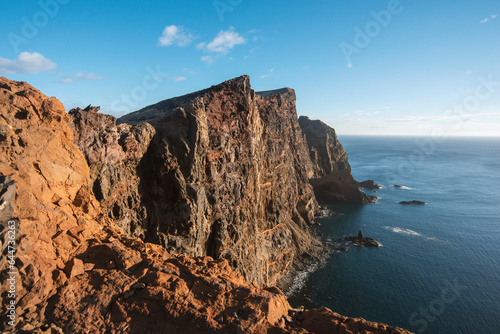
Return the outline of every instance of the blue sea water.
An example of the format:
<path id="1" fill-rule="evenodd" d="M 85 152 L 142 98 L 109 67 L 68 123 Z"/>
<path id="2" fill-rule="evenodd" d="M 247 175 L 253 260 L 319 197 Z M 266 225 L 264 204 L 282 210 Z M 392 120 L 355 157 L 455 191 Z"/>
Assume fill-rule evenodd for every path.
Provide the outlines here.
<path id="1" fill-rule="evenodd" d="M 328 239 L 337 240 L 346 236 L 355 236 L 361 229 L 366 237 L 372 237 L 383 245 L 380 249 L 348 245 L 348 252 L 333 251 L 324 263 L 309 274 L 289 299 L 293 306 L 303 305 L 307 308 L 326 306 L 341 314 L 406 328 L 417 333 L 500 333 L 500 138 L 451 138 L 437 142 L 430 138 L 345 136 L 339 138 L 348 153 L 353 175 L 358 181 L 372 179 L 385 187 L 375 192 L 365 191 L 380 197 L 376 205 L 337 205 L 322 202 L 338 214 L 318 220 L 322 225 L 316 228 Z M 420 200 L 429 204 L 421 206 L 409 206 L 396 203 L 404 200 Z M 395 183 L 406 188 L 394 188 Z"/>

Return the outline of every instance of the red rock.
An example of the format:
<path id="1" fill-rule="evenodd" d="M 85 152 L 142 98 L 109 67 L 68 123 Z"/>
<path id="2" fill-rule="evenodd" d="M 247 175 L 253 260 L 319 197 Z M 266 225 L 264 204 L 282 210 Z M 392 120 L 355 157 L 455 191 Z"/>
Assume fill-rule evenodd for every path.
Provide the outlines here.
<path id="1" fill-rule="evenodd" d="M 75 258 L 70 261 L 67 264 L 65 268 L 65 272 L 68 278 L 70 278 L 83 274 L 85 271 L 85 267 L 82 260 Z"/>

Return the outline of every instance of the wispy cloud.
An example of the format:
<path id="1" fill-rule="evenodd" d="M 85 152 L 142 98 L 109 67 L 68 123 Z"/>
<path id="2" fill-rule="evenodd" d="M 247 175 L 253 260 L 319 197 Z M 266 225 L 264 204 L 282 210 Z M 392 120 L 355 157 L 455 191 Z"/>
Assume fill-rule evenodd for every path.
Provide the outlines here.
<path id="1" fill-rule="evenodd" d="M 463 121 L 470 121 L 479 118 L 500 118 L 500 112 L 498 113 L 481 113 L 458 115 L 434 116 L 428 116 L 424 117 L 418 116 L 408 116 L 407 118 L 395 119 L 384 119 L 383 122 L 394 123 L 415 123 L 424 122 L 449 121 L 454 120 L 459 118 Z"/>
<path id="2" fill-rule="evenodd" d="M 274 68 L 272 68 L 267 72 L 269 73 L 260 76 L 260 78 L 267 78 L 272 76 L 274 71 Z"/>
<path id="3" fill-rule="evenodd" d="M 212 64 L 216 62 L 215 57 L 214 57 L 210 55 L 206 55 L 201 57 L 201 61 L 208 64 Z"/>
<path id="4" fill-rule="evenodd" d="M 491 16 L 484 19 L 479 22 L 481 23 L 486 23 L 492 20 L 497 18 L 497 14 L 492 14 Z"/>
<path id="5" fill-rule="evenodd" d="M 100 80 L 105 78 L 103 76 L 97 75 L 93 73 L 84 74 L 80 72 L 75 73 L 77 74 L 67 75 L 63 75 L 63 78 L 58 81 L 65 83 L 74 83 L 78 81 L 85 81 Z"/>
<path id="6" fill-rule="evenodd" d="M 173 80 L 176 82 L 183 81 L 187 80 L 187 78 L 183 76 L 179 76 L 181 77 L 175 77 Z"/>
<path id="7" fill-rule="evenodd" d="M 232 49 L 236 46 L 246 43 L 246 40 L 233 29 L 235 28 L 231 28 L 226 31 L 220 31 L 216 37 L 212 41 L 208 43 L 204 42 L 198 44 L 197 48 L 209 52 L 216 53 L 224 55 L 228 53 Z"/>
<path id="8" fill-rule="evenodd" d="M 165 27 L 165 28 L 162 34 L 159 38 L 159 44 L 162 46 L 173 46 L 173 45 L 181 47 L 187 46 L 193 41 L 193 36 L 189 33 L 185 31 L 184 27 L 172 25 Z"/>
<path id="9" fill-rule="evenodd" d="M 360 110 L 358 110 L 353 112 L 354 115 L 363 116 L 375 115 L 380 113 L 382 111 L 378 110 L 380 111 L 367 112 Z"/>
<path id="10" fill-rule="evenodd" d="M 25 73 L 34 74 L 45 71 L 53 69 L 57 66 L 56 64 L 39 53 L 35 52 L 32 53 L 28 52 L 21 52 L 18 56 L 16 60 L 11 60 L 0 57 L 0 73 L 11 74 L 16 74 Z"/>

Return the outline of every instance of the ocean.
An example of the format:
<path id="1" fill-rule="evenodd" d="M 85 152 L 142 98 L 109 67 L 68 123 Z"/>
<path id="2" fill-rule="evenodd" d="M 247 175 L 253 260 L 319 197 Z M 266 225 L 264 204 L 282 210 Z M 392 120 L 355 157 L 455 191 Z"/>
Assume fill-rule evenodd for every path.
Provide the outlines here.
<path id="1" fill-rule="evenodd" d="M 337 213 L 332 216 L 317 220 L 321 225 L 315 228 L 327 240 L 332 241 L 331 252 L 324 262 L 297 276 L 294 287 L 289 293 L 291 306 L 303 305 L 307 308 L 326 306 L 341 314 L 402 327 L 418 333 L 468 333 L 500 334 L 500 138 L 448 138 L 442 141 L 429 138 L 366 136 L 341 136 L 340 140 L 348 154 L 353 176 L 358 182 L 370 179 L 385 187 L 376 191 L 364 190 L 368 194 L 380 196 L 376 204 L 360 205 L 321 203 Z M 340 251 L 333 242 L 347 236 L 356 236 L 359 230 L 382 244 L 381 248 L 358 247 L 350 244 L 347 252 Z M 423 200 L 427 205 L 400 205 L 398 201 Z"/>

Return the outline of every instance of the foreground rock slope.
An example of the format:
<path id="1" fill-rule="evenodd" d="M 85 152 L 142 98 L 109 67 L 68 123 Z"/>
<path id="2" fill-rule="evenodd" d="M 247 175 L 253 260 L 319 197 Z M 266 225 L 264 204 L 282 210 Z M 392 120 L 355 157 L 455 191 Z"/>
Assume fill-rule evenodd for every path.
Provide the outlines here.
<path id="1" fill-rule="evenodd" d="M 227 260 L 172 254 L 159 245 L 144 242 L 140 237 L 147 230 L 139 230 L 137 237 L 123 227 L 128 224 L 119 213 L 113 211 L 113 196 L 120 194 L 117 189 L 123 189 L 123 194 L 133 195 L 136 185 L 119 183 L 122 170 L 107 162 L 114 161 L 133 175 L 142 160 L 141 155 L 148 155 L 147 143 L 153 141 L 155 130 L 147 124 L 116 127 L 113 119 L 103 129 L 111 145 L 100 165 L 83 154 L 73 142 L 83 140 L 80 133 L 76 138 L 68 124 L 70 118 L 59 101 L 45 96 L 28 84 L 0 78 L 0 180 L 2 184 L 0 214 L 1 221 L 0 300 L 0 330 L 7 333 L 22 330 L 26 333 L 222 333 L 353 333 L 362 332 L 385 333 L 409 333 L 404 330 L 362 320 L 343 317 L 325 308 L 303 311 L 291 310 L 285 296 L 276 288 L 263 289 L 246 281 L 243 276 L 233 270 Z M 14 327 L 8 325 L 6 305 L 10 302 L 6 281 L 10 276 L 6 255 L 7 221 L 15 221 L 16 229 L 16 307 Z M 106 184 L 96 178 L 97 171 L 107 174 L 121 185 Z M 132 198 L 132 204 L 142 205 L 141 198 Z M 93 152 L 100 158 L 99 143 Z"/>

